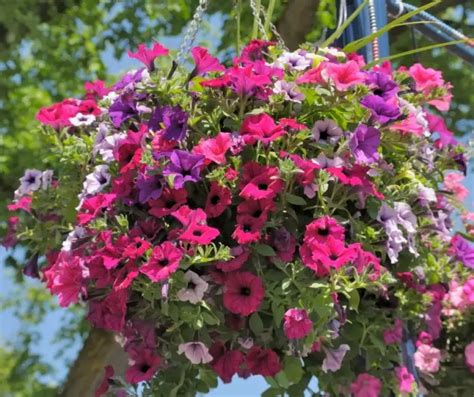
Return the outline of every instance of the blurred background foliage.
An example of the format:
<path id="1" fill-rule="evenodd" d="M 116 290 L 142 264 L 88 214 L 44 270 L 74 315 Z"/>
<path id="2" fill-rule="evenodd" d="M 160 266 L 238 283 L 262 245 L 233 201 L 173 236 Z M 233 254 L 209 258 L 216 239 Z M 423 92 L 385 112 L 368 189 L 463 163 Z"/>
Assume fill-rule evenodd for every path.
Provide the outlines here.
<path id="1" fill-rule="evenodd" d="M 68 97 L 83 95 L 83 82 L 99 78 L 112 83 L 111 64 L 140 43 L 181 35 L 197 4 L 198 0 L 0 0 L 0 229 L 5 226 L 6 206 L 18 184 L 18 179 L 26 168 L 40 168 L 48 153 L 34 117 L 39 108 Z M 14 341 L 0 341 L 0 396 L 49 396 L 55 394 L 55 389 L 48 377 L 54 369 L 43 362 L 41 357 L 32 353 L 31 347 L 38 342 L 39 335 L 33 330 L 48 314 L 57 309 L 40 285 L 23 282 L 20 269 L 24 262 L 21 254 L 5 260 L 2 269 L 8 268 L 13 276 L 7 297 L 4 291 L 0 310 L 8 309 L 21 321 L 22 327 Z M 335 27 L 335 1 L 327 0 L 277 1 L 272 18 L 290 49 L 295 47 L 305 41 L 317 42 L 325 30 Z M 472 130 L 473 122 L 469 113 L 474 101 L 472 69 L 442 49 L 398 60 L 396 64 L 407 64 L 420 61 L 426 65 L 443 71 L 445 79 L 453 83 L 455 100 L 448 116 L 448 125 L 459 134 L 465 134 Z M 216 1 L 211 0 L 207 13 L 206 23 L 223 23 L 220 34 L 211 40 L 223 59 L 229 61 L 235 53 L 236 39 L 236 0 Z M 472 38 L 474 21 L 474 2 L 445 0 L 430 10 L 434 14 Z M 87 332 L 87 326 L 82 322 L 81 309 L 74 308 L 64 312 L 63 326 L 55 341 L 67 345 L 78 342 Z M 427 45 L 426 39 L 415 33 L 408 26 L 390 32 L 391 52 L 396 53 Z M 241 42 L 245 42 L 250 36 L 253 20 L 248 1 L 242 0 L 241 23 Z M 425 0 L 411 0 L 414 5 L 425 4 Z M 269 1 L 263 0 L 265 7 Z"/>

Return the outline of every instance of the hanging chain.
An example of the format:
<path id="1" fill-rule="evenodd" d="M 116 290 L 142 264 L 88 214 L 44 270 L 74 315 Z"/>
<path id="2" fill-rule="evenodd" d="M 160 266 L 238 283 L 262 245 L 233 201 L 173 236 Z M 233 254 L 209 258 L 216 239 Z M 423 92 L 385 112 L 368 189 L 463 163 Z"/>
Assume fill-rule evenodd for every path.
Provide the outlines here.
<path id="1" fill-rule="evenodd" d="M 199 3 L 196 9 L 192 19 L 187 28 L 182 42 L 179 49 L 177 56 L 176 61 L 179 64 L 183 63 L 186 55 L 190 50 L 196 38 L 196 36 L 202 22 L 203 16 L 208 6 L 209 0 L 199 0 Z"/>
<path id="2" fill-rule="evenodd" d="M 265 15 L 265 11 L 262 5 L 259 10 L 254 0 L 250 0 L 250 4 L 252 11 L 252 13 L 255 19 L 263 39 L 268 40 L 268 35 L 265 29 L 260 16 L 261 14 Z M 288 50 L 283 39 L 277 30 L 276 26 L 269 20 L 269 26 L 272 33 L 280 46 L 286 50 Z"/>
<path id="3" fill-rule="evenodd" d="M 347 19 L 347 4 L 346 0 L 342 0 L 340 2 L 339 9 L 339 13 L 337 25 L 336 31 Z"/>
<path id="4" fill-rule="evenodd" d="M 265 29 L 260 16 L 262 10 L 261 7 L 257 7 L 255 0 L 250 0 L 250 5 L 251 9 L 259 30 L 262 35 L 262 39 L 268 40 L 268 36 Z"/>
<path id="5" fill-rule="evenodd" d="M 369 0 L 368 4 L 369 14 L 369 19 L 371 31 L 372 33 L 376 33 L 377 31 L 377 25 L 376 12 L 375 7 L 374 0 Z M 373 60 L 377 61 L 379 58 L 379 44 L 378 37 L 375 37 L 372 43 L 372 50 Z"/>

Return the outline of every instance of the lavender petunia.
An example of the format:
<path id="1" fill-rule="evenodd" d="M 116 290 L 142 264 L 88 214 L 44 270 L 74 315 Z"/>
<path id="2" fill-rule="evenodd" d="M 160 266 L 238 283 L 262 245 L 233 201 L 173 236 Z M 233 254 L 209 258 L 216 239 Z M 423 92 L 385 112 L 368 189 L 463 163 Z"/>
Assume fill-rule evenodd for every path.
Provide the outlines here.
<path id="1" fill-rule="evenodd" d="M 166 106 L 164 107 L 157 107 L 150 118 L 149 125 L 150 129 L 155 131 L 163 129 L 163 137 L 168 140 L 172 140 L 179 141 L 185 138 L 188 128 L 187 122 L 188 118 L 188 114 L 179 106 Z"/>
<path id="2" fill-rule="evenodd" d="M 360 103 L 371 111 L 373 119 L 381 124 L 384 124 L 392 120 L 397 120 L 400 116 L 400 112 L 397 106 L 385 101 L 382 97 L 375 95 L 368 95 L 362 99 Z"/>
<path id="3" fill-rule="evenodd" d="M 395 96 L 399 90 L 397 83 L 384 73 L 380 72 L 368 72 L 367 75 L 366 83 L 372 90 L 374 95 L 376 95 L 386 100 L 387 100 Z"/>
<path id="4" fill-rule="evenodd" d="M 417 222 L 417 218 L 413 213 L 411 207 L 407 203 L 401 202 L 395 202 L 394 208 L 397 214 L 397 223 L 403 226 L 408 233 L 412 234 L 416 233 Z"/>
<path id="5" fill-rule="evenodd" d="M 178 354 L 185 354 L 186 358 L 193 364 L 205 364 L 210 362 L 214 359 L 209 353 L 209 349 L 201 342 L 189 342 L 187 343 L 183 343 L 178 346 Z"/>
<path id="6" fill-rule="evenodd" d="M 314 141 L 321 142 L 326 142 L 331 144 L 335 144 L 339 139 L 342 136 L 343 132 L 334 121 L 329 119 L 322 120 L 316 121 L 312 129 L 312 136 Z"/>
<path id="7" fill-rule="evenodd" d="M 126 73 L 113 87 L 114 90 L 119 90 L 124 88 L 128 86 L 129 85 L 134 84 L 141 81 L 142 80 L 142 76 L 145 69 L 144 68 L 137 70 L 133 70 Z"/>
<path id="8" fill-rule="evenodd" d="M 301 51 L 296 51 L 294 52 L 283 52 L 279 57 L 276 62 L 277 65 L 285 66 L 289 66 L 290 69 L 298 70 L 301 71 L 306 69 L 311 66 L 312 62 L 310 58 L 305 56 L 305 54 Z"/>
<path id="9" fill-rule="evenodd" d="M 358 163 L 364 163 L 366 164 L 375 162 L 379 159 L 378 148 L 380 144 L 380 137 L 381 135 L 379 130 L 373 127 L 369 127 L 361 123 L 355 130 L 350 141 L 349 145 L 355 158 Z"/>
<path id="10" fill-rule="evenodd" d="M 337 349 L 333 349 L 323 348 L 326 354 L 324 361 L 323 359 L 322 370 L 326 373 L 329 371 L 334 372 L 338 371 L 342 367 L 342 362 L 346 354 L 351 348 L 346 344 L 341 344 Z"/>
<path id="11" fill-rule="evenodd" d="M 193 304 L 197 304 L 199 302 L 203 300 L 204 294 L 208 288 L 208 283 L 205 281 L 194 272 L 189 270 L 184 275 L 184 279 L 188 282 L 187 287 L 182 289 L 177 292 L 177 296 L 180 301 L 188 301 Z"/>
<path id="12" fill-rule="evenodd" d="M 20 178 L 20 186 L 18 190 L 18 193 L 20 197 L 32 192 L 40 189 L 42 185 L 42 175 L 43 175 L 42 171 L 35 169 L 27 169 L 24 174 L 24 176 Z"/>
<path id="13" fill-rule="evenodd" d="M 285 100 L 297 103 L 301 103 L 305 97 L 303 93 L 298 90 L 298 86 L 293 82 L 287 82 L 283 80 L 278 80 L 275 84 L 273 91 L 276 94 L 283 94 Z"/>
<path id="14" fill-rule="evenodd" d="M 174 150 L 170 156 L 170 162 L 163 171 L 163 176 L 170 176 L 174 177 L 173 182 L 173 186 L 176 190 L 182 188 L 186 182 L 198 182 L 201 178 L 200 173 L 205 157 L 199 154 L 191 154 L 190 152 L 181 150 Z"/>
<path id="15" fill-rule="evenodd" d="M 159 198 L 163 192 L 164 182 L 162 175 L 158 174 L 154 174 L 140 173 L 137 178 L 136 186 L 137 186 L 139 193 L 139 202 L 143 204 L 148 202 L 150 200 L 155 200 Z"/>
<path id="16" fill-rule="evenodd" d="M 85 195 L 95 194 L 99 192 L 110 183 L 111 176 L 109 172 L 109 168 L 108 165 L 98 165 L 91 174 L 87 175 L 85 180 L 83 184 L 83 190 L 82 194 Z"/>

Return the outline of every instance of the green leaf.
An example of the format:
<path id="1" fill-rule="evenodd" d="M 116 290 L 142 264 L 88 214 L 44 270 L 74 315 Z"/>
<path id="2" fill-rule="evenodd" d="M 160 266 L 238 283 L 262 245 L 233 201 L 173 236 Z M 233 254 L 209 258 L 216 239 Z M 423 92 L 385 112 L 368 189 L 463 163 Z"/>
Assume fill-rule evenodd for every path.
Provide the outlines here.
<path id="1" fill-rule="evenodd" d="M 273 301 L 271 305 L 271 306 L 273 317 L 274 324 L 277 326 L 280 326 L 284 315 L 285 309 L 275 301 Z"/>
<path id="2" fill-rule="evenodd" d="M 288 380 L 294 383 L 298 383 L 301 379 L 303 375 L 304 371 L 302 367 L 302 363 L 300 359 L 296 357 L 289 356 L 284 359 L 284 372 Z"/>
<path id="3" fill-rule="evenodd" d="M 283 389 L 287 389 L 291 384 L 291 383 L 288 379 L 284 371 L 281 371 L 274 377 L 277 382 Z"/>
<path id="4" fill-rule="evenodd" d="M 268 245 L 264 244 L 257 244 L 253 246 L 254 250 L 259 254 L 263 256 L 269 257 L 276 256 L 276 253 L 273 248 Z"/>
<path id="5" fill-rule="evenodd" d="M 349 299 L 350 307 L 355 310 L 358 311 L 358 307 L 360 302 L 360 297 L 359 293 L 357 289 L 355 289 L 349 292 Z"/>
<path id="6" fill-rule="evenodd" d="M 294 195 L 290 193 L 286 193 L 285 196 L 286 201 L 291 204 L 293 205 L 302 206 L 307 205 L 307 203 L 302 197 Z"/>
<path id="7" fill-rule="evenodd" d="M 249 326 L 253 333 L 257 336 L 261 334 L 264 328 L 262 320 L 258 313 L 253 313 L 249 320 Z"/>
<path id="8" fill-rule="evenodd" d="M 263 392 L 261 396 L 264 397 L 278 397 L 282 395 L 283 391 L 283 389 L 270 387 Z"/>

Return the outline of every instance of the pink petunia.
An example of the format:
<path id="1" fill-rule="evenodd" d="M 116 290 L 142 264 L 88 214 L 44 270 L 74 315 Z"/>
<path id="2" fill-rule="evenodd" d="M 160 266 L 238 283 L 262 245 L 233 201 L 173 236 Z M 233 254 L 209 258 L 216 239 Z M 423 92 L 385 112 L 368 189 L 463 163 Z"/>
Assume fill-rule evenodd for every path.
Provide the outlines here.
<path id="1" fill-rule="evenodd" d="M 395 368 L 395 373 L 398 381 L 398 385 L 400 393 L 412 393 L 414 387 L 415 381 L 415 377 L 411 374 L 407 368 L 402 366 L 403 367 L 399 367 Z"/>
<path id="2" fill-rule="evenodd" d="M 324 78 L 329 79 L 333 82 L 335 86 L 338 91 L 346 91 L 354 85 L 364 83 L 365 79 L 365 75 L 361 72 L 358 64 L 354 61 L 350 61 L 345 63 L 340 64 L 332 63 L 327 63 L 324 70 L 320 73 Z"/>
<path id="3" fill-rule="evenodd" d="M 211 348 L 209 352 L 214 359 L 210 364 L 213 369 L 218 375 L 224 383 L 230 383 L 233 376 L 235 374 L 239 371 L 241 365 L 245 359 L 243 353 L 237 350 L 227 350 L 224 345 L 220 342 L 215 342 Z"/>
<path id="4" fill-rule="evenodd" d="M 465 359 L 465 363 L 471 373 L 474 373 L 474 342 L 471 342 L 466 346 L 464 351 Z"/>
<path id="5" fill-rule="evenodd" d="M 157 57 L 169 55 L 169 50 L 160 44 L 155 42 L 152 48 L 147 48 L 143 43 L 139 45 L 137 51 L 135 52 L 128 51 L 128 55 L 130 58 L 134 58 L 138 60 L 144 64 L 150 71 L 154 71 L 154 61 Z"/>
<path id="6" fill-rule="evenodd" d="M 377 378 L 367 373 L 363 373 L 358 376 L 355 382 L 353 382 L 350 386 L 351 393 L 353 394 L 353 397 L 378 397 L 382 389 L 382 382 Z"/>
<path id="7" fill-rule="evenodd" d="M 223 299 L 224 307 L 232 313 L 239 314 L 243 316 L 247 316 L 257 311 L 265 295 L 265 291 L 263 283 L 260 278 L 249 272 L 239 272 L 234 274 L 229 278 L 227 279 L 224 285 L 224 292 Z"/>
<path id="8" fill-rule="evenodd" d="M 444 177 L 444 186 L 449 192 L 453 193 L 457 200 L 461 202 L 464 201 L 469 194 L 469 190 L 464 186 L 462 184 L 464 177 L 461 173 L 449 172 Z"/>
<path id="9" fill-rule="evenodd" d="M 155 217 L 160 218 L 164 216 L 169 215 L 179 209 L 178 208 L 186 203 L 188 194 L 185 188 L 175 189 L 165 188 L 162 193 L 160 197 L 156 200 L 150 200 L 148 203 L 150 207 L 148 212 Z"/>
<path id="10" fill-rule="evenodd" d="M 212 182 L 210 188 L 209 194 L 208 194 L 205 206 L 205 210 L 206 214 L 209 218 L 214 218 L 220 216 L 232 202 L 232 192 L 227 188 L 220 185 L 216 182 Z"/>
<path id="11" fill-rule="evenodd" d="M 140 267 L 140 271 L 149 277 L 154 282 L 156 282 L 168 279 L 170 275 L 176 271 L 183 256 L 183 251 L 170 242 L 166 241 L 160 245 L 154 247 L 150 258 L 148 262 Z"/>
<path id="12" fill-rule="evenodd" d="M 267 377 L 272 377 L 279 373 L 282 368 L 279 357 L 273 350 L 269 349 L 264 349 L 259 346 L 254 345 L 247 354 L 246 363 L 249 370 L 252 375 L 259 375 Z"/>
<path id="13" fill-rule="evenodd" d="M 284 318 L 284 324 L 283 326 L 285 334 L 288 339 L 300 339 L 305 337 L 312 331 L 313 323 L 308 317 L 306 310 L 302 309 L 293 308 L 286 311 Z"/>
<path id="14" fill-rule="evenodd" d="M 203 140 L 197 145 L 193 148 L 193 153 L 202 154 L 208 162 L 213 162 L 220 165 L 226 164 L 226 152 L 230 149 L 232 145 L 232 139 L 230 133 L 219 132 L 215 138 L 211 138 Z"/>
<path id="15" fill-rule="evenodd" d="M 393 327 L 389 328 L 384 331 L 383 336 L 385 344 L 389 345 L 392 344 L 397 344 L 401 343 L 403 334 L 403 322 L 399 319 L 397 318 L 394 323 Z"/>
<path id="16" fill-rule="evenodd" d="M 442 77 L 441 72 L 430 68 L 424 68 L 421 64 L 417 63 L 408 68 L 408 73 L 412 79 L 416 82 L 416 90 L 425 94 L 429 94 L 432 90 L 443 85 L 444 81 Z"/>
<path id="17" fill-rule="evenodd" d="M 417 349 L 414 355 L 414 361 L 415 365 L 421 372 L 428 373 L 437 373 L 440 367 L 441 354 L 440 350 L 432 346 L 425 344 L 421 344 Z"/>
<path id="18" fill-rule="evenodd" d="M 203 47 L 196 46 L 191 49 L 192 56 L 195 63 L 195 67 L 191 75 L 194 76 L 200 76 L 205 74 L 209 72 L 214 72 L 221 71 L 225 70 L 225 66 L 221 65 L 218 59 L 210 55 L 207 49 Z"/>
<path id="19" fill-rule="evenodd" d="M 149 381 L 154 375 L 158 369 L 161 362 L 161 358 L 157 355 L 153 353 L 150 349 L 145 349 L 138 355 L 131 366 L 130 365 L 125 374 L 125 379 L 128 383 L 132 384 L 136 384 L 145 381 Z"/>
<path id="20" fill-rule="evenodd" d="M 287 133 L 282 126 L 276 124 L 272 117 L 265 113 L 262 113 L 254 115 L 250 115 L 245 118 L 240 129 L 240 134 L 243 136 L 245 144 L 252 145 L 259 141 L 266 145 L 285 134 Z"/>
<path id="21" fill-rule="evenodd" d="M 313 241 L 317 242 L 324 243 L 331 237 L 337 240 L 344 241 L 345 237 L 344 235 L 345 229 L 333 218 L 326 215 L 316 219 L 309 223 L 306 227 L 304 238 L 304 243 L 312 243 Z"/>

